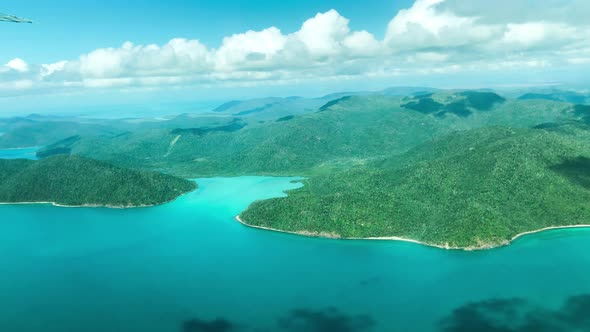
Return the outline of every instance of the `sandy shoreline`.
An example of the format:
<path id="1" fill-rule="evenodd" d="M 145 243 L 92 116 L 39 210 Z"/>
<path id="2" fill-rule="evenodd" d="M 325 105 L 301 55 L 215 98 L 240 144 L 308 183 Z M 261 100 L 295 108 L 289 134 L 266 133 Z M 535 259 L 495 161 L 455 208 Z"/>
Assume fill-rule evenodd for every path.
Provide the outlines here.
<path id="1" fill-rule="evenodd" d="M 113 205 L 88 204 L 80 205 L 66 205 L 54 202 L 0 202 L 0 205 L 51 205 L 56 207 L 65 208 L 97 208 L 120 209 L 133 209 L 146 208 L 158 206 L 166 204 L 171 203 L 184 196 L 199 189 L 197 187 L 196 189 L 182 194 L 168 201 L 156 204 L 146 205 L 119 206 Z"/>
<path id="2" fill-rule="evenodd" d="M 559 226 L 547 227 L 542 229 L 521 233 L 515 236 L 510 240 L 499 244 L 479 246 L 461 247 L 455 247 L 432 244 L 410 239 L 399 237 L 379 237 L 357 238 L 346 238 L 338 236 L 334 236 L 334 234 L 326 233 L 302 232 L 294 232 L 275 229 L 267 227 L 250 225 L 245 222 L 237 215 L 234 219 L 241 224 L 248 227 L 263 230 L 295 235 L 311 237 L 345 240 L 361 240 L 384 241 L 397 241 L 413 243 L 425 246 L 448 250 L 459 250 L 468 251 L 485 250 L 497 248 L 509 245 L 516 240 L 524 236 L 543 232 L 552 230 L 582 228 L 590 228 L 590 225 L 579 225 Z"/>
<path id="3" fill-rule="evenodd" d="M 243 225 L 251 228 L 282 233 L 301 236 L 321 238 L 341 240 L 361 240 L 384 241 L 397 241 L 413 243 L 422 245 L 427 246 L 435 247 L 443 249 L 462 249 L 460 248 L 454 248 L 442 246 L 421 242 L 417 240 L 408 239 L 400 237 L 385 237 L 351 238 L 340 237 L 330 233 L 319 233 L 300 231 L 301 232 L 296 232 L 280 230 L 268 227 L 251 225 L 243 221 L 238 214 L 234 219 Z"/>
<path id="4" fill-rule="evenodd" d="M 538 230 L 521 233 L 517 235 L 510 240 L 510 242 L 514 241 L 521 237 L 532 234 L 534 234 L 546 231 L 564 229 L 586 228 L 590 228 L 590 225 L 572 225 L 568 226 L 558 226 L 548 227 L 541 229 Z"/>
<path id="5" fill-rule="evenodd" d="M 12 151 L 17 150 L 34 149 L 39 149 L 42 147 L 34 146 L 32 147 L 26 147 L 10 148 L 6 148 L 4 149 L 0 148 L 1 151 Z"/>
<path id="6" fill-rule="evenodd" d="M 97 204 L 77 205 L 66 205 L 54 202 L 0 202 L 0 205 L 51 205 L 56 207 L 65 208 L 100 208 L 119 209 L 123 209 L 144 208 L 151 207 L 171 202 L 173 201 L 170 201 L 159 204 L 149 205 L 127 206 L 102 205 Z"/>

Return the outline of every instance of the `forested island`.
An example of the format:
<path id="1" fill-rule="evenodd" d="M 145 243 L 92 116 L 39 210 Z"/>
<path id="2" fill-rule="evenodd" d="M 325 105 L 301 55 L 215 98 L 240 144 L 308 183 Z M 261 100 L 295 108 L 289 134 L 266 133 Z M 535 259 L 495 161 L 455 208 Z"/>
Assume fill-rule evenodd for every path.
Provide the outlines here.
<path id="1" fill-rule="evenodd" d="M 130 170 L 108 164 L 104 162 L 77 156 L 61 156 L 51 157 L 37 161 L 20 159 L 14 160 L 0 160 L 0 203 L 51 203 L 63 206 L 100 206 L 121 208 L 150 206 L 168 202 L 183 194 L 196 189 L 196 184 L 192 181 L 182 179 L 172 176 L 149 171 Z"/>
<path id="2" fill-rule="evenodd" d="M 137 206 L 162 203 L 194 188 L 194 183 L 179 178 L 255 175 L 272 176 L 305 176 L 303 188 L 288 192 L 288 197 L 256 202 L 240 215 L 243 223 L 252 226 L 307 235 L 341 238 L 376 238 L 413 240 L 438 247 L 480 249 L 504 245 L 520 234 L 547 228 L 590 224 L 590 119 L 590 106 L 571 103 L 568 97 L 582 98 L 571 93 L 525 94 L 520 98 L 508 97 L 489 91 L 462 91 L 406 88 L 370 93 L 336 94 L 314 99 L 296 98 L 270 98 L 225 104 L 202 116 L 183 115 L 160 122 L 99 121 L 85 120 L 83 126 L 77 127 L 75 120 L 23 118 L 0 124 L 6 133 L 0 144 L 24 145 L 34 136 L 34 143 L 45 146 L 37 154 L 41 161 L 3 162 L 1 196 L 3 202 L 48 201 L 69 205 Z M 46 129 L 51 135 L 39 135 L 39 129 Z M 21 174 L 9 169 L 24 170 Z"/>

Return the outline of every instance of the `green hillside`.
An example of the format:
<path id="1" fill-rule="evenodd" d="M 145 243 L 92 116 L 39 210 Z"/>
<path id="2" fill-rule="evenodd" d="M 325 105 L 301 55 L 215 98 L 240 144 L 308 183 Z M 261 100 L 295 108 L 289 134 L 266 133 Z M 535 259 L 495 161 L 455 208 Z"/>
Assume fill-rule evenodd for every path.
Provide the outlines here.
<path id="1" fill-rule="evenodd" d="M 158 173 L 124 169 L 102 162 L 75 156 L 56 156 L 38 161 L 24 160 L 0 160 L 0 202 L 8 203 L 23 202 L 54 202 L 61 205 L 76 206 L 83 205 L 121 207 L 127 207 L 153 205 L 164 203 L 172 200 L 182 194 L 193 190 L 197 187 L 194 182 Z"/>
<path id="2" fill-rule="evenodd" d="M 586 126 L 565 126 L 550 130 L 493 127 L 454 133 L 420 146 L 400 156 L 394 156 L 343 171 L 311 177 L 301 189 L 290 191 L 288 197 L 256 202 L 240 216 L 248 224 L 294 232 L 321 233 L 344 237 L 400 237 L 417 240 L 438 246 L 483 248 L 504 244 L 518 234 L 551 226 L 590 224 L 590 132 Z"/>
<path id="3" fill-rule="evenodd" d="M 265 98 L 241 101 L 231 101 L 221 105 L 213 110 L 213 112 L 236 117 L 240 117 L 249 122 L 254 123 L 260 121 L 273 121 L 284 116 L 297 115 L 314 112 L 326 101 L 322 98 L 310 99 L 298 97 L 289 97 L 285 98 Z"/>
<path id="4" fill-rule="evenodd" d="M 377 95 L 393 97 L 399 97 L 417 94 L 433 92 L 435 90 L 431 88 L 421 87 L 396 87 L 377 92 L 365 91 L 361 91 L 343 92 L 331 94 L 316 98 L 306 98 L 294 96 L 285 98 L 275 97 L 263 98 L 239 101 L 235 100 L 227 102 L 213 109 L 212 112 L 241 118 L 248 123 L 254 123 L 271 122 L 286 117 L 313 113 L 322 108 L 322 106 L 339 99 L 343 97 L 358 96 L 368 96 Z"/>
<path id="5" fill-rule="evenodd" d="M 96 135 L 117 133 L 118 131 L 113 128 L 99 124 L 90 124 L 67 120 L 35 120 L 22 118 L 20 119 L 15 119 L 7 124 L 3 130 L 4 134 L 0 136 L 0 148 L 14 148 L 40 146 L 71 136 L 78 135 L 84 133 L 87 135 Z"/>
<path id="6" fill-rule="evenodd" d="M 557 101 L 563 101 L 572 103 L 577 104 L 585 104 L 590 102 L 590 95 L 587 93 L 582 93 L 574 91 L 561 90 L 557 89 L 547 89 L 538 91 L 526 92 L 517 98 L 521 100 L 540 99 L 550 100 Z"/>
<path id="7" fill-rule="evenodd" d="M 403 98 L 380 95 L 356 96 L 344 96 L 327 103 L 317 112 L 305 115 L 281 117 L 275 121 L 245 126 L 235 130 L 202 130 L 198 128 L 141 130 L 120 135 L 102 135 L 84 138 L 66 147 L 71 153 L 110 162 L 121 166 L 161 171 L 185 177 L 255 174 L 264 175 L 308 175 L 364 163 L 384 155 L 401 154 L 415 146 L 458 130 L 466 130 L 497 125 L 526 128 L 545 123 L 562 121 L 566 118 L 573 118 L 570 104 L 543 100 L 518 101 L 505 99 L 492 93 L 468 92 L 444 92 Z M 426 112 L 412 108 L 412 104 L 427 99 L 442 106 L 447 111 Z"/>
<path id="8" fill-rule="evenodd" d="M 119 132 L 67 136 L 39 151 L 38 155 L 44 162 L 67 160 L 68 155 L 99 160 L 125 168 L 166 173 L 187 178 L 208 176 L 277 175 L 308 176 L 304 188 L 290 192 L 289 197 L 256 203 L 241 216 L 250 224 L 294 232 L 325 234 L 341 237 L 404 237 L 440 246 L 481 248 L 503 244 L 519 233 L 553 226 L 588 223 L 589 211 L 584 205 L 590 197 L 590 130 L 590 107 L 540 98 L 509 99 L 488 91 L 414 91 L 404 96 L 396 96 L 396 92 L 337 94 L 324 97 L 321 105 L 314 99 L 316 111 L 295 112 L 295 104 L 310 101 L 302 98 L 273 98 L 225 104 L 203 118 L 184 115 L 158 123 L 139 124 L 131 130 L 122 131 L 129 123 L 111 123 Z M 267 116 L 267 120 L 252 121 Z M 130 195 L 120 194 L 121 200 Z"/>
<path id="9" fill-rule="evenodd" d="M 73 136 L 93 137 L 102 135 L 111 137 L 135 132 L 166 129 L 171 130 L 175 129 L 194 128 L 202 130 L 233 125 L 238 119 L 230 116 L 205 114 L 183 114 L 167 119 L 136 118 L 122 119 L 95 119 L 79 117 L 69 117 L 34 115 L 24 117 L 0 118 L 0 148 L 11 148 L 41 146 L 45 146 Z"/>

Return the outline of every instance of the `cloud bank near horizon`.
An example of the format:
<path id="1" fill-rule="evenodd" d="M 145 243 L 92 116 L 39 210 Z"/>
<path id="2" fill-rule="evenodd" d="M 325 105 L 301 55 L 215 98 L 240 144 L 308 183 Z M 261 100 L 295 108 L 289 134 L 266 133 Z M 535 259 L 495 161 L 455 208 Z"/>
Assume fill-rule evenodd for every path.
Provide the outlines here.
<path id="1" fill-rule="evenodd" d="M 383 78 L 410 75 L 449 74 L 476 71 L 491 72 L 534 70 L 561 67 L 588 67 L 590 63 L 590 2 L 583 0 L 546 0 L 541 7 L 528 0 L 500 0 L 493 2 L 481 0 L 417 0 L 410 8 L 399 11 L 387 25 L 384 39 L 378 39 L 370 31 L 352 31 L 348 20 L 334 9 L 307 19 L 295 33 L 285 33 L 275 26 L 259 31 L 249 31 L 225 37 L 218 48 L 211 48 L 195 39 L 176 38 L 163 45 L 138 45 L 128 42 L 119 47 L 97 49 L 74 59 L 47 64 L 31 64 L 18 57 L 0 66 L 0 96 L 45 92 L 93 89 L 170 87 L 181 86 L 255 86 L 267 84 L 285 84 L 327 80 Z"/>

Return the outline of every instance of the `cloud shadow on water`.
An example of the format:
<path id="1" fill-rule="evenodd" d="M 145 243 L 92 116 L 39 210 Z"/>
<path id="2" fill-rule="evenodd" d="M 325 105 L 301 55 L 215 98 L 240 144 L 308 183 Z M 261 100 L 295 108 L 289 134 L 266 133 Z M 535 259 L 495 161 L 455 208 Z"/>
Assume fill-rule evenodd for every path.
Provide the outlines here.
<path id="1" fill-rule="evenodd" d="M 375 322 L 369 315 L 348 315 L 341 312 L 335 308 L 331 307 L 321 311 L 305 309 L 299 309 L 293 310 L 286 316 L 278 320 L 278 326 L 281 331 L 298 332 L 351 332 L 372 331 L 375 326 Z"/>
<path id="2" fill-rule="evenodd" d="M 235 324 L 225 319 L 220 318 L 210 321 L 194 318 L 183 322 L 181 331 L 184 332 L 229 332 L 235 330 Z"/>
<path id="3" fill-rule="evenodd" d="M 590 331 L 590 295 L 581 295 L 568 298 L 560 308 L 553 310 L 540 307 L 518 298 L 508 299 L 494 299 L 477 302 L 469 303 L 456 309 L 447 317 L 440 322 L 440 330 L 444 332 L 470 332 L 474 331 L 483 332 L 581 332 Z"/>
<path id="4" fill-rule="evenodd" d="M 203 320 L 198 318 L 194 318 L 184 321 L 181 326 L 181 332 L 233 332 L 237 331 L 250 332 L 268 332 L 272 331 L 281 332 L 371 332 L 376 325 L 374 320 L 369 315 L 349 315 L 344 313 L 333 307 L 322 310 L 302 309 L 292 310 L 274 322 L 253 321 L 247 322 L 247 325 L 239 324 L 224 318 L 218 318 L 214 320 Z"/>

